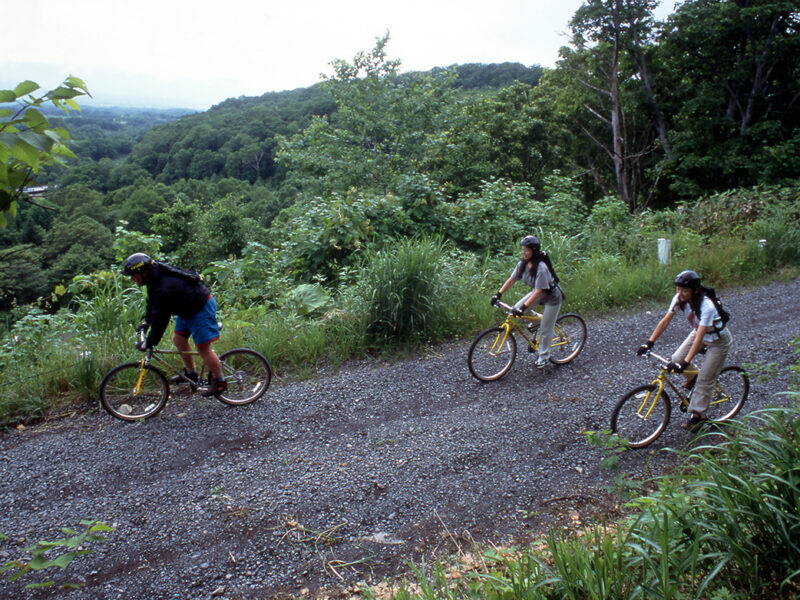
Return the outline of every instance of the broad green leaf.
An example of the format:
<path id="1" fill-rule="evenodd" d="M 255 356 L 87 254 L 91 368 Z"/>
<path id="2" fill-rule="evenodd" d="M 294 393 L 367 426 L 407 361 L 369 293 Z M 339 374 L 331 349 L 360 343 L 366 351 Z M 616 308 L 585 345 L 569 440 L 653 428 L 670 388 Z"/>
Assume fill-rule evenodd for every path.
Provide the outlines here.
<path id="1" fill-rule="evenodd" d="M 31 93 L 37 90 L 40 86 L 36 83 L 30 80 L 26 80 L 17 85 L 14 91 L 17 98 Z"/>
<path id="2" fill-rule="evenodd" d="M 49 152 L 53 146 L 53 141 L 45 135 L 31 130 L 20 132 L 19 137 L 20 139 L 34 147 L 39 151 L 45 153 Z"/>
<path id="3" fill-rule="evenodd" d="M 28 108 L 25 112 L 23 119 L 26 126 L 34 130 L 40 127 L 45 127 L 48 125 L 48 121 L 38 109 L 34 108 Z"/>
<path id="4" fill-rule="evenodd" d="M 73 76 L 69 76 L 65 81 L 65 85 L 76 88 L 80 89 L 89 95 L 88 88 L 83 80 L 77 77 Z"/>
<path id="5" fill-rule="evenodd" d="M 66 569 L 76 556 L 76 552 L 68 552 L 64 554 L 51 561 L 52 566 L 56 566 L 62 569 Z"/>
<path id="6" fill-rule="evenodd" d="M 0 118 L 3 118 L 9 116 L 13 114 L 13 111 L 10 109 L 2 108 L 4 109 L 0 109 Z M 0 99 L 0 102 L 2 102 L 2 99 Z"/>
<path id="7" fill-rule="evenodd" d="M 292 293 L 293 298 L 296 304 L 296 310 L 299 315 L 305 315 L 314 311 L 327 305 L 329 301 L 329 297 L 326 291 L 319 284 L 302 284 L 294 289 Z"/>
<path id="8" fill-rule="evenodd" d="M 65 103 L 72 109 L 80 112 L 80 110 L 81 110 L 79 105 L 75 100 L 70 98 L 71 99 L 67 99 Z"/>
<path id="9" fill-rule="evenodd" d="M 0 102 L 4 103 L 9 102 L 14 102 L 17 98 L 16 94 L 11 90 L 0 90 Z"/>
<path id="10" fill-rule="evenodd" d="M 92 532 L 101 531 L 106 531 L 111 532 L 116 530 L 114 528 L 102 522 L 97 522 L 88 530 Z"/>
<path id="11" fill-rule="evenodd" d="M 40 162 L 40 155 L 36 148 L 23 140 L 19 140 L 11 149 L 12 154 L 17 158 L 37 172 Z"/>
<path id="12" fill-rule="evenodd" d="M 16 200 L 12 200 L 6 210 L 14 217 L 16 217 L 18 204 Z"/>

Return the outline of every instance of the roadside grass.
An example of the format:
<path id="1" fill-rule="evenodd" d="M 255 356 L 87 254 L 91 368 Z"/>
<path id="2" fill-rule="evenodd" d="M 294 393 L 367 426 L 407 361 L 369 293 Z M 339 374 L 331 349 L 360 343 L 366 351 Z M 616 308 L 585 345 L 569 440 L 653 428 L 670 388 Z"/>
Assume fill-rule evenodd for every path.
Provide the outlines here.
<path id="1" fill-rule="evenodd" d="M 293 312 L 255 307 L 224 315 L 222 338 L 215 348 L 219 351 L 246 345 L 266 355 L 280 379 L 304 379 L 358 356 L 400 356 L 426 345 L 467 337 L 495 323 L 500 315 L 489 305 L 489 297 L 501 286 L 517 257 L 478 257 L 457 250 L 437 238 L 399 240 L 393 254 L 367 253 L 362 277 L 339 291 L 328 310 L 314 316 L 300 316 Z M 72 306 L 53 315 L 34 308 L 16 323 L 0 348 L 0 384 L 5 392 L 0 399 L 0 425 L 40 418 L 52 407 L 70 403 L 96 402 L 96 389 L 103 374 L 114 365 L 137 358 L 133 346 L 133 332 L 143 312 L 143 294 L 117 274 L 106 272 L 77 279 Z M 704 282 L 717 287 L 795 277 L 800 271 L 795 265 L 773 267 L 754 241 L 719 238 L 703 242 L 690 236 L 674 248 L 672 265 L 659 264 L 654 247 L 634 262 L 619 255 L 597 254 L 559 270 L 567 299 L 562 310 L 594 314 L 644 301 L 668 298 L 672 291 L 671 280 L 676 271 L 691 267 L 704 274 Z M 520 283 L 506 294 L 514 297 L 525 292 Z M 169 346 L 168 334 L 161 345 Z"/>

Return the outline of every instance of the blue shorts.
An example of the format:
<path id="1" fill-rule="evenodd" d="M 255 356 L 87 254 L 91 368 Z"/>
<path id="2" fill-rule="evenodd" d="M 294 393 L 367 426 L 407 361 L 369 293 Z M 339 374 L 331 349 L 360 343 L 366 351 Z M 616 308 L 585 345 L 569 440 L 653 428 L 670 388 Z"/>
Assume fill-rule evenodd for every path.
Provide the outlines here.
<path id="1" fill-rule="evenodd" d="M 219 338 L 220 332 L 216 315 L 217 304 L 212 295 L 204 306 L 188 320 L 183 319 L 177 315 L 175 318 L 175 333 L 188 338 L 191 335 L 196 345 L 200 346 L 209 344 L 215 341 Z"/>

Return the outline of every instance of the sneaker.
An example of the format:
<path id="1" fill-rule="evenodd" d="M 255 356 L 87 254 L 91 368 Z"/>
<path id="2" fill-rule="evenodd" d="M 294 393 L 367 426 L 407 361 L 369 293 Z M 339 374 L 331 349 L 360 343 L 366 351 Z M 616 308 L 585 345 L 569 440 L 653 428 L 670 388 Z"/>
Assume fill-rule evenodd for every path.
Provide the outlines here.
<path id="1" fill-rule="evenodd" d="M 207 397 L 214 396 L 223 392 L 228 388 L 228 383 L 224 380 L 220 380 L 216 379 L 213 375 L 210 375 L 208 385 L 204 391 L 202 392 L 202 396 Z"/>
<path id="2" fill-rule="evenodd" d="M 697 379 L 697 375 L 695 375 L 691 377 L 692 378 L 686 380 L 682 385 L 683 389 L 689 390 L 693 389 Z"/>
<path id="3" fill-rule="evenodd" d="M 192 382 L 197 383 L 199 378 L 198 372 L 194 371 L 188 371 L 185 367 L 183 371 L 186 378 L 190 379 Z M 171 384 L 185 384 L 188 382 L 182 376 L 175 374 L 168 379 Z"/>
<path id="4" fill-rule="evenodd" d="M 701 427 L 706 420 L 706 419 L 695 413 L 692 413 L 685 423 L 680 426 L 689 431 L 693 432 L 697 432 Z"/>
<path id="5" fill-rule="evenodd" d="M 535 364 L 536 367 L 540 369 L 545 367 L 550 363 L 549 359 L 539 357 L 541 358 L 538 358 Z"/>

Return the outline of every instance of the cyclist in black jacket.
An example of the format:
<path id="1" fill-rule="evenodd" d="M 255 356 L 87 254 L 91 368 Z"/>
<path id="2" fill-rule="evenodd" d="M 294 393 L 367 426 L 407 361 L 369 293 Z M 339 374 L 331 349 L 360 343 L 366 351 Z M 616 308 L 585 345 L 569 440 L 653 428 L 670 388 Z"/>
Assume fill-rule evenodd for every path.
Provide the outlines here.
<path id="1" fill-rule="evenodd" d="M 194 381 L 199 379 L 188 339 L 193 338 L 199 354 L 210 372 L 208 389 L 202 393 L 209 396 L 222 392 L 227 388 L 219 359 L 210 345 L 219 338 L 220 333 L 216 315 L 217 303 L 198 275 L 154 261 L 147 254 L 135 253 L 126 259 L 122 273 L 130 277 L 137 286 L 147 286 L 146 312 L 140 330 L 149 331 L 144 342 L 137 342 L 137 349 L 144 351 L 159 344 L 172 316 L 176 316 L 173 342 L 179 351 L 185 366 L 184 371 L 186 376 Z M 177 375 L 170 379 L 173 384 L 185 381 Z"/>

